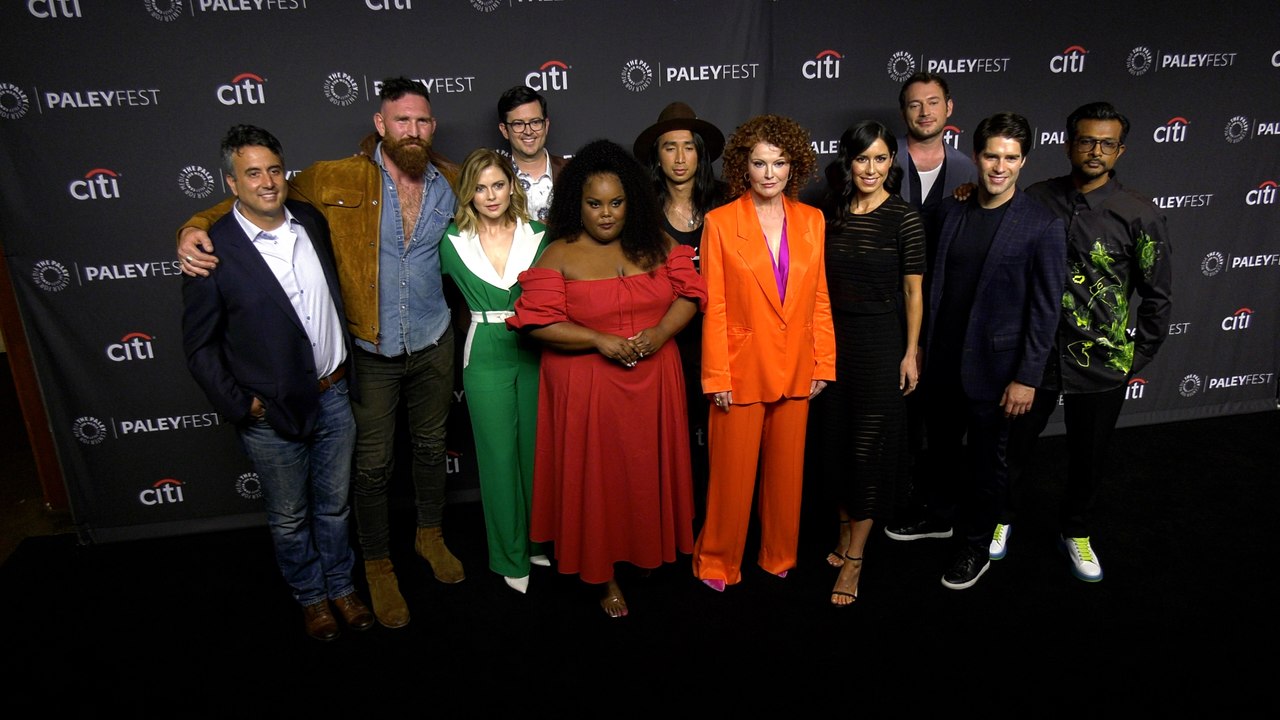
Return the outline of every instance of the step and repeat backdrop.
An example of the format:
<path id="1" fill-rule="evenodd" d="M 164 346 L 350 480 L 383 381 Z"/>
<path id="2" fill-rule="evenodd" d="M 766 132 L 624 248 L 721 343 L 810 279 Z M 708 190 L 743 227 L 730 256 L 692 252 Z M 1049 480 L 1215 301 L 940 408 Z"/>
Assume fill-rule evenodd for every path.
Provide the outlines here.
<path id="1" fill-rule="evenodd" d="M 681 99 L 727 134 L 751 115 L 767 112 L 792 116 L 809 129 L 824 165 L 833 161 L 841 130 L 856 120 L 873 117 L 901 130 L 896 98 L 901 81 L 915 71 L 935 71 L 949 78 L 955 107 L 945 138 L 969 152 L 971 130 L 987 114 L 1010 109 L 1030 118 L 1036 135 L 1021 184 L 1067 173 L 1064 119 L 1084 101 L 1110 100 L 1133 121 L 1118 178 L 1151 198 L 1166 213 L 1173 243 L 1174 311 L 1168 340 L 1155 361 L 1130 383 L 1122 424 L 1145 424 L 1275 408 L 1280 274 L 1280 8 L 1273 0 L 1228 3 L 1212 13 L 1190 12 L 1177 2 L 1077 3 L 701 0 L 8 0 L 0 10 L 7 41 L 0 67 L 0 235 L 78 525 L 91 541 L 165 535 L 263 522 L 260 486 L 229 425 L 214 412 L 186 370 L 181 344 L 180 279 L 172 242 L 179 222 L 227 196 L 216 153 L 221 136 L 232 123 L 258 123 L 281 138 L 289 171 L 354 153 L 372 127 L 378 81 L 397 74 L 421 79 L 432 92 L 436 148 L 457 161 L 478 146 L 502 147 L 495 102 L 506 88 L 525 83 L 549 99 L 549 149 L 561 155 L 602 136 L 629 146 L 667 103 Z M 474 455 L 459 383 L 449 430 L 453 499 L 475 498 Z M 824 186 L 814 177 L 804 197 L 817 202 Z"/>

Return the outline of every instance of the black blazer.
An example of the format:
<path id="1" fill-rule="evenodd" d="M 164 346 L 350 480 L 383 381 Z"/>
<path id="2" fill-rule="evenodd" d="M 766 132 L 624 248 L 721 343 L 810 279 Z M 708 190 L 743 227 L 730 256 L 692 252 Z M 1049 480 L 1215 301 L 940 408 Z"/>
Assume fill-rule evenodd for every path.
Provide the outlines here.
<path id="1" fill-rule="evenodd" d="M 1040 387 L 1061 314 L 1061 296 L 1066 277 L 1066 239 L 1064 222 L 1021 190 L 1016 190 L 989 250 L 970 313 L 963 347 L 961 379 L 965 393 L 973 400 L 999 400 L 1008 384 L 1015 380 L 1031 387 Z M 946 280 L 946 258 L 952 242 L 959 232 L 966 205 L 946 197 L 940 209 L 943 221 L 930 291 L 926 350 L 931 343 Z M 976 203 L 977 190 L 967 202 Z"/>
<path id="2" fill-rule="evenodd" d="M 314 428 L 318 405 L 318 374 L 308 337 L 284 290 L 231 212 L 226 214 L 208 230 L 220 261 L 208 278 L 183 276 L 183 341 L 189 369 L 217 411 L 233 424 L 252 421 L 249 412 L 255 395 L 267 405 L 265 419 L 280 435 L 294 439 L 308 436 Z M 337 311 L 347 352 L 349 384 L 354 388 L 352 348 L 336 272 L 327 222 L 311 205 L 290 199 L 285 205 L 306 230 L 318 255 Z"/>

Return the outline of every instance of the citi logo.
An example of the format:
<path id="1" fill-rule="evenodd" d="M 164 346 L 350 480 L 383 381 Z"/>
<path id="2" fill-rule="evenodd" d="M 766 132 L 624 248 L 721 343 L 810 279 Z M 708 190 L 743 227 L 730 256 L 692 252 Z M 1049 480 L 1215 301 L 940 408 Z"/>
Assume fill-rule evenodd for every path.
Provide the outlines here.
<path id="1" fill-rule="evenodd" d="M 83 179 L 75 180 L 69 183 L 68 190 L 72 197 L 79 200 L 120 199 L 120 193 L 118 183 L 118 173 L 109 169 L 101 168 L 95 168 L 86 173 Z"/>
<path id="2" fill-rule="evenodd" d="M 1221 324 L 1222 330 L 1229 331 L 1244 330 L 1248 328 L 1253 311 L 1248 308 L 1242 307 L 1229 316 L 1223 319 Z"/>
<path id="3" fill-rule="evenodd" d="M 541 65 L 538 70 L 528 73 L 525 78 L 525 85 L 536 91 L 567 90 L 569 85 L 568 71 L 570 67 L 561 60 L 548 60 Z"/>
<path id="4" fill-rule="evenodd" d="M 108 345 L 105 351 L 108 358 L 115 362 L 121 362 L 137 360 L 149 360 L 155 358 L 152 343 L 154 337 L 141 332 L 132 332 L 123 336 L 119 342 Z"/>
<path id="5" fill-rule="evenodd" d="M 184 502 L 183 489 L 183 483 L 175 479 L 165 478 L 154 483 L 152 487 L 145 489 L 139 493 L 139 500 L 142 504 L 151 506 Z"/>
<path id="6" fill-rule="evenodd" d="M 461 459 L 461 453 L 449 449 L 446 453 L 446 462 L 445 464 L 446 474 L 455 474 L 462 472 Z"/>
<path id="7" fill-rule="evenodd" d="M 823 50 L 814 59 L 804 62 L 802 66 L 802 75 L 807 79 L 836 79 L 840 77 L 840 68 L 842 55 L 833 50 Z"/>
<path id="8" fill-rule="evenodd" d="M 220 103 L 227 106 L 248 104 L 250 105 L 265 104 L 265 94 L 264 79 L 252 73 L 241 73 L 232 79 L 230 83 L 218 86 L 216 90 L 216 95 Z"/>
<path id="9" fill-rule="evenodd" d="M 1187 130 L 1189 123 L 1184 117 L 1173 117 L 1163 126 L 1157 127 L 1153 133 L 1153 140 L 1158 143 L 1176 143 L 1185 142 Z"/>
<path id="10" fill-rule="evenodd" d="M 1065 73 L 1079 73 L 1084 71 L 1086 50 L 1082 47 L 1073 45 L 1067 48 L 1059 55 L 1052 57 L 1049 64 L 1050 69 L 1054 74 Z"/>
<path id="11" fill-rule="evenodd" d="M 1133 400 L 1142 399 L 1147 381 L 1139 377 L 1134 377 L 1128 381 L 1125 396 L 1125 400 Z"/>
<path id="12" fill-rule="evenodd" d="M 959 151 L 960 137 L 962 130 L 956 126 L 952 125 L 946 125 L 943 130 L 942 139 L 945 144 Z"/>
<path id="13" fill-rule="evenodd" d="M 1256 189 L 1249 191 L 1246 195 L 1246 203 L 1251 206 L 1256 205 L 1268 205 L 1276 203 L 1277 193 L 1277 182 L 1269 180 L 1260 184 Z"/>
<path id="14" fill-rule="evenodd" d="M 78 0 L 27 0 L 27 9 L 32 15 L 38 18 L 82 17 Z"/>
<path id="15" fill-rule="evenodd" d="M 366 7 L 371 10 L 412 10 L 412 0 L 365 0 Z"/>

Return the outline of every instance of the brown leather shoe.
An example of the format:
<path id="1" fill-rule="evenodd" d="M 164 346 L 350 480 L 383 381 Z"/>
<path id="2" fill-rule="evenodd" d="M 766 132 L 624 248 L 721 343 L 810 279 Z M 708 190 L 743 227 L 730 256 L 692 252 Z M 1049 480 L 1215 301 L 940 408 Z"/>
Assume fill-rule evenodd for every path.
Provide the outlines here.
<path id="1" fill-rule="evenodd" d="M 346 624 L 353 630 L 359 631 L 366 630 L 374 624 L 375 619 L 373 614 L 354 592 L 332 602 Z"/>
<path id="2" fill-rule="evenodd" d="M 322 600 L 303 607 L 304 625 L 307 635 L 315 639 L 326 642 L 336 639 L 340 634 L 340 629 L 327 600 Z"/>

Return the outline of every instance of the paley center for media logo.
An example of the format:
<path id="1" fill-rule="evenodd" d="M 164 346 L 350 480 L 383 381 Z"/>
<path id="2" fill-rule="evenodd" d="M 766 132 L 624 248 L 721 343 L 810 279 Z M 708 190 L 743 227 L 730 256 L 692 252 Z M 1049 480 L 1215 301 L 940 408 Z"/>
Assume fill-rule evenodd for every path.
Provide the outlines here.
<path id="1" fill-rule="evenodd" d="M 1186 53 L 1164 52 L 1153 50 L 1147 46 L 1135 46 L 1126 59 L 1126 68 L 1132 76 L 1142 76 L 1152 71 L 1199 68 L 1219 68 L 1232 66 L 1237 55 L 1235 52 Z"/>
<path id="2" fill-rule="evenodd" d="M 920 68 L 926 71 L 945 75 L 1003 73 L 1008 71 L 1010 58 L 1006 57 L 981 57 L 931 58 L 921 54 L 918 60 L 908 51 L 903 50 L 892 53 L 887 65 L 888 76 L 894 81 L 901 83 L 907 79 Z"/>
<path id="3" fill-rule="evenodd" d="M 30 107 L 29 98 L 21 88 L 8 82 L 1 82 L 0 87 L 0 117 L 12 120 L 21 118 L 25 116 Z"/>
<path id="4" fill-rule="evenodd" d="M 72 264 L 74 270 L 70 270 L 66 265 L 56 259 L 41 259 L 34 264 L 31 273 L 32 280 L 40 289 L 49 292 L 58 292 L 67 288 L 74 275 L 80 285 L 104 281 L 146 279 L 182 276 L 179 260 L 159 260 L 144 262 L 128 262 L 103 265 L 97 264 L 81 265 L 77 263 Z"/>
<path id="5" fill-rule="evenodd" d="M 1194 396 L 1203 390 L 1207 392 L 1213 391 L 1272 384 L 1276 375 L 1272 372 L 1256 372 L 1254 373 L 1241 373 L 1217 377 L 1202 378 L 1198 373 L 1188 373 L 1179 384 L 1179 391 L 1182 396 L 1189 398 Z"/>
<path id="6" fill-rule="evenodd" d="M 171 22 L 177 19 L 183 14 L 184 8 L 184 4 L 183 0 L 143 0 L 144 7 L 148 13 L 153 19 L 164 22 Z"/>
<path id="7" fill-rule="evenodd" d="M 87 415 L 77 418 L 72 425 L 72 434 L 80 443 L 88 445 L 97 445 L 109 436 L 117 438 L 172 431 L 189 430 L 217 427 L 221 424 L 221 416 L 214 412 L 205 412 L 186 415 L 123 419 L 108 418 L 108 423 L 94 416 Z"/>
<path id="8" fill-rule="evenodd" d="M 671 65 L 663 67 L 660 63 L 656 74 L 648 62 L 642 59 L 636 58 L 625 62 L 620 75 L 624 87 L 631 92 L 641 92 L 647 89 L 657 76 L 659 85 L 676 83 L 691 82 L 748 81 L 758 78 L 759 63 L 747 62 L 712 64 Z"/>
<path id="9" fill-rule="evenodd" d="M 1280 267 L 1280 253 L 1275 253 L 1251 255 L 1232 255 L 1229 260 L 1223 252 L 1214 250 L 1206 254 L 1200 265 L 1202 274 L 1207 277 L 1213 277 L 1226 270 L 1247 269 L 1255 269 L 1271 267 Z"/>
<path id="10" fill-rule="evenodd" d="M 260 478 L 256 472 L 251 471 L 240 474 L 235 481 L 235 489 L 238 494 L 245 499 L 254 500 L 259 499 L 263 497 L 262 486 Z"/>
<path id="11" fill-rule="evenodd" d="M 352 75 L 341 71 L 335 71 L 326 76 L 323 85 L 323 94 L 328 101 L 336 106 L 343 107 L 351 105 L 360 98 L 361 90 L 359 83 Z"/>
<path id="12" fill-rule="evenodd" d="M 192 199 L 203 199 L 212 194 L 216 186 L 216 182 L 212 172 L 200 165 L 188 165 L 180 170 L 178 177 L 178 185 L 183 194 Z"/>
<path id="13" fill-rule="evenodd" d="M 1255 139 L 1266 136 L 1280 136 L 1280 122 L 1264 122 L 1241 115 L 1236 115 L 1229 119 L 1223 131 L 1224 138 L 1228 143 L 1237 144 L 1251 137 Z"/>

